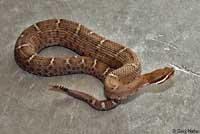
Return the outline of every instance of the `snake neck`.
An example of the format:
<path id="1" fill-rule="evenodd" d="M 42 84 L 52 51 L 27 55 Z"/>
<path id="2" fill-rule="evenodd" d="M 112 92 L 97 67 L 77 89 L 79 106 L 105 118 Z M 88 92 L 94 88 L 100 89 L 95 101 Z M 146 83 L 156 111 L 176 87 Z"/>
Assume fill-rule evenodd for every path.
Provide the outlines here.
<path id="1" fill-rule="evenodd" d="M 127 98 L 127 97 L 132 95 L 138 91 L 138 89 L 144 86 L 146 86 L 150 84 L 161 84 L 165 82 L 167 80 L 173 76 L 174 72 L 175 72 L 173 68 L 169 67 L 165 67 L 165 68 L 158 69 L 146 74 L 140 75 L 133 80 L 132 82 L 125 84 L 121 82 L 120 83 L 120 79 L 116 77 L 110 78 L 108 77 L 106 80 L 107 84 L 106 89 L 106 93 L 105 91 L 106 96 L 110 96 L 108 97 L 112 99 L 122 100 Z"/>
<path id="2" fill-rule="evenodd" d="M 109 73 L 105 79 L 105 93 L 106 97 L 113 99 L 115 99 L 119 100 L 127 98 L 127 96 L 132 95 L 142 83 L 140 82 L 143 82 L 139 79 L 137 78 L 140 78 L 141 68 L 141 66 L 139 62 L 135 63 L 128 63 L 124 65 L 120 68 L 113 71 Z M 128 85 L 130 85 L 134 80 L 136 84 L 130 88 Z"/>

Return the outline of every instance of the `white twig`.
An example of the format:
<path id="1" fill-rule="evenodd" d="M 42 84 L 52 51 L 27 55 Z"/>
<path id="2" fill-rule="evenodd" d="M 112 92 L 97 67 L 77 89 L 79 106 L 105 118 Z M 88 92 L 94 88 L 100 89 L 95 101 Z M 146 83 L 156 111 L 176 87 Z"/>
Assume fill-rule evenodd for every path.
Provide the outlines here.
<path id="1" fill-rule="evenodd" d="M 186 68 L 186 67 L 173 64 L 171 64 L 169 65 L 173 67 L 177 70 L 183 72 L 187 74 L 193 75 L 197 77 L 200 77 L 200 73 L 195 72 Z"/>

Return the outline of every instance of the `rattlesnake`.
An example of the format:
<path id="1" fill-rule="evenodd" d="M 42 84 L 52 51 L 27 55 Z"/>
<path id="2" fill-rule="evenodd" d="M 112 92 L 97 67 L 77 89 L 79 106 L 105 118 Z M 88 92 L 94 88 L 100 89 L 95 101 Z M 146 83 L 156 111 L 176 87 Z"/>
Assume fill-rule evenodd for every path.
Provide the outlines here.
<path id="1" fill-rule="evenodd" d="M 22 69 L 36 75 L 47 76 L 54 76 L 77 73 L 84 73 L 92 75 L 96 77 L 104 83 L 104 92 L 107 99 L 105 100 L 99 100 L 85 93 L 78 91 L 69 89 L 63 86 L 58 85 L 54 85 L 49 89 L 56 91 L 60 91 L 78 99 L 84 101 L 97 110 L 110 110 L 119 105 L 121 101 L 127 99 L 127 97 L 132 95 L 141 87 L 153 83 L 162 83 L 173 75 L 174 69 L 170 67 L 159 69 L 147 74 L 141 75 L 141 65 L 136 54 L 131 49 L 100 36 L 84 26 L 78 23 L 69 20 L 61 19 L 49 19 L 51 20 L 40 21 L 25 29 L 20 35 L 16 42 L 14 53 L 16 62 Z M 57 45 L 73 50 L 81 56 L 48 57 L 39 55 L 39 52 L 46 47 L 54 46 Z"/>

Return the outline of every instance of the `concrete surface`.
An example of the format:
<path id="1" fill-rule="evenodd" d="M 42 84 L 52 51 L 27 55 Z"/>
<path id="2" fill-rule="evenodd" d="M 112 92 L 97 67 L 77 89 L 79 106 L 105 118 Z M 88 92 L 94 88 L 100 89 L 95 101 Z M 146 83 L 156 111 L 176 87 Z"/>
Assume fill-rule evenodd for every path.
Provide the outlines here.
<path id="1" fill-rule="evenodd" d="M 0 68 L 0 134 L 104 134 L 171 134 L 175 129 L 177 133 L 183 133 L 190 130 L 200 133 L 200 65 L 200 1 L 196 0 L 92 0 L 8 0 L 0 0 Z M 16 64 L 13 57 L 13 51 L 16 39 L 22 30 L 28 26 L 38 21 L 47 19 L 50 18 L 64 18 L 73 20 L 85 25 L 100 34 L 105 36 L 110 39 L 122 43 L 136 51 L 142 61 L 143 69 L 143 73 L 162 67 L 170 65 L 176 67 L 176 73 L 172 80 L 162 85 L 156 86 L 151 86 L 141 89 L 134 99 L 125 104 L 121 105 L 112 111 L 104 112 L 99 112 L 94 110 L 84 103 L 62 94 L 48 91 L 48 85 L 57 83 L 62 84 L 70 88 L 88 92 L 99 98 L 103 98 L 103 86 L 101 82 L 91 76 L 85 75 L 71 75 L 59 77 L 46 78 L 32 75 L 21 70 Z M 57 55 L 74 54 L 61 48 L 50 48 L 41 53 L 45 55 Z"/>

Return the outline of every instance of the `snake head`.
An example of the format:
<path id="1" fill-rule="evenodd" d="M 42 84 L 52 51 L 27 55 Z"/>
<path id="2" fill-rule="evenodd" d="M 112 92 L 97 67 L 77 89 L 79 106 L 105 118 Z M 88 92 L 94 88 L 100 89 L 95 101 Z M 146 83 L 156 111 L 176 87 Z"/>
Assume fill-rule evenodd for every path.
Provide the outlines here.
<path id="1" fill-rule="evenodd" d="M 175 72 L 174 68 L 170 67 L 164 67 L 166 68 L 158 69 L 150 73 L 146 74 L 144 74 L 144 78 L 147 82 L 149 84 L 155 83 L 156 84 L 160 84 L 164 82 L 173 76 L 174 72 Z"/>

